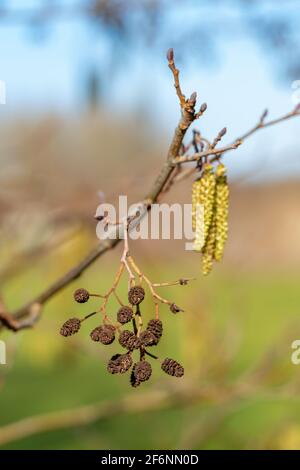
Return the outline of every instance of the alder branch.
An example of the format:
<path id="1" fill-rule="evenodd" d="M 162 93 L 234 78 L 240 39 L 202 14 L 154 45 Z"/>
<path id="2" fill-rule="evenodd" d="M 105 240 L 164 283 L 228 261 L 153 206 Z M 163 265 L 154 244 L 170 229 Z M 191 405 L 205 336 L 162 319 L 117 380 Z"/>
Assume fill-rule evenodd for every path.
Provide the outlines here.
<path id="1" fill-rule="evenodd" d="M 293 110 L 283 115 L 278 118 L 266 122 L 266 118 L 268 115 L 268 109 L 265 110 L 262 114 L 259 120 L 256 125 L 251 128 L 237 139 L 237 141 L 243 141 L 250 137 L 251 136 L 259 130 L 267 128 L 285 121 L 290 119 L 294 117 L 300 116 L 300 106 L 298 103 Z M 220 155 L 219 155 L 211 159 L 211 163 L 220 158 Z"/>
<path id="2" fill-rule="evenodd" d="M 295 117 L 300 116 L 300 107 L 298 104 L 293 110 L 279 117 L 272 120 L 266 122 L 265 120 L 269 112 L 266 109 L 263 113 L 256 125 L 252 127 L 246 132 L 233 142 L 231 144 L 232 146 L 235 142 L 240 141 L 244 142 L 246 140 L 258 131 L 258 130 L 273 126 L 280 123 Z M 174 177 L 169 183 L 169 188 L 174 184 L 186 179 L 196 172 L 197 168 L 193 167 L 184 169 L 177 173 Z M 221 150 L 219 148 L 217 155 L 210 159 L 210 164 L 218 160 L 222 157 Z M 206 138 L 201 137 L 202 141 L 209 143 Z"/>
<path id="3" fill-rule="evenodd" d="M 268 115 L 269 112 L 267 108 L 262 114 L 261 117 L 256 125 L 240 137 L 241 141 L 249 137 L 253 134 L 260 129 L 266 128 L 282 122 L 298 115 L 300 115 L 300 108 L 299 103 L 293 110 L 278 118 L 271 120 L 267 122 L 265 120 Z"/>
<path id="4" fill-rule="evenodd" d="M 294 325 L 291 325 L 277 343 L 275 347 L 268 349 L 254 366 L 244 374 L 242 374 L 236 382 L 226 383 L 209 383 L 199 386 L 200 380 L 198 375 L 191 381 L 177 382 L 169 386 L 165 383 L 162 388 L 151 387 L 148 391 L 135 395 L 129 394 L 122 397 L 118 400 L 112 399 L 72 409 L 52 412 L 26 418 L 0 427 L 0 447 L 4 446 L 15 441 L 46 432 L 51 432 L 66 429 L 85 426 L 121 415 L 129 415 L 188 407 L 199 404 L 213 406 L 218 410 L 217 419 L 223 415 L 223 411 L 236 407 L 240 401 L 253 396 L 259 392 L 263 393 L 265 397 L 290 399 L 299 395 L 300 383 L 296 375 L 292 382 L 284 383 L 273 390 L 274 381 L 268 379 L 276 364 L 281 365 L 280 359 L 285 352 L 287 339 L 291 337 L 291 331 L 294 331 Z"/>
<path id="5" fill-rule="evenodd" d="M 73 281 L 80 277 L 85 270 L 106 252 L 114 248 L 120 242 L 121 238 L 117 238 L 103 241 L 86 256 L 83 260 L 35 298 L 20 308 L 12 314 L 0 310 L 0 320 L 3 326 L 9 327 L 12 331 L 18 331 L 24 328 L 23 322 L 17 321 L 28 315 L 33 305 L 42 306 L 52 297 L 63 289 Z M 181 146 L 186 133 L 193 121 L 202 115 L 206 108 L 203 104 L 197 114 L 195 110 L 196 100 L 196 95 L 194 92 L 187 101 L 182 95 L 180 99 L 181 116 L 170 145 L 167 155 L 167 159 L 152 187 L 142 203 L 146 211 L 151 210 L 151 205 L 157 201 L 175 166 L 173 161 L 180 151 Z M 178 88 L 179 80 L 174 61 L 174 53 L 171 48 L 167 54 L 169 66 L 173 73 L 175 86 Z M 128 229 L 129 233 L 133 226 L 129 225 Z M 139 223 L 139 218 L 135 223 Z"/>
<path id="6" fill-rule="evenodd" d="M 165 192 L 170 189 L 174 181 L 178 181 L 182 175 L 177 171 L 183 163 L 198 161 L 208 156 L 214 156 L 209 160 L 212 162 L 221 158 L 222 154 L 230 150 L 236 149 L 243 141 L 260 129 L 271 126 L 296 116 L 300 115 L 299 105 L 291 112 L 281 117 L 265 123 L 267 112 L 265 111 L 257 124 L 237 140 L 226 147 L 215 149 L 208 146 L 207 150 L 191 155 L 180 155 L 186 133 L 193 122 L 203 115 L 207 107 L 206 103 L 202 104 L 197 113 L 195 109 L 197 96 L 195 92 L 187 99 L 182 93 L 179 80 L 179 72 L 175 65 L 173 48 L 168 50 L 167 57 L 169 67 L 173 74 L 174 83 L 181 109 L 181 116 L 171 141 L 166 160 L 153 184 L 151 189 L 139 206 L 140 216 L 136 216 L 134 221 L 128 225 L 128 233 L 134 228 L 151 208 L 152 204 L 158 201 L 160 196 Z M 79 277 L 98 259 L 108 251 L 112 250 L 123 238 L 118 234 L 116 238 L 103 240 L 81 261 L 57 280 L 40 294 L 11 314 L 4 306 L 0 303 L 0 324 L 15 332 L 25 328 L 31 328 L 39 318 L 42 312 L 42 308 L 46 302 Z M 195 169 L 188 169 L 183 176 L 187 178 Z"/>
<path id="7" fill-rule="evenodd" d="M 192 384 L 186 385 L 184 384 L 179 386 L 173 385 L 172 391 L 165 389 L 157 390 L 153 389 L 148 392 L 142 393 L 138 395 L 128 395 L 116 401 L 115 399 L 81 407 L 80 408 L 67 410 L 31 417 L 0 427 L 0 446 L 4 446 L 12 442 L 38 434 L 42 433 L 83 426 L 116 416 L 134 414 L 141 412 L 151 412 L 189 406 L 199 403 L 216 404 L 220 405 L 234 399 L 241 398 L 250 393 L 251 387 L 224 387 L 210 385 L 200 388 Z"/>
<path id="8" fill-rule="evenodd" d="M 234 143 L 222 148 L 218 149 L 213 148 L 202 152 L 196 153 L 192 155 L 182 156 L 178 156 L 178 157 L 174 159 L 174 164 L 179 164 L 198 161 L 205 157 L 222 153 L 222 154 L 231 150 L 237 149 L 242 143 L 242 142 L 241 138 L 235 142 Z"/>
<path id="9" fill-rule="evenodd" d="M 83 406 L 79 408 L 48 413 L 23 419 L 0 427 L 0 446 L 4 446 L 12 442 L 42 433 L 84 426 L 117 416 L 165 410 L 188 407 L 201 403 L 202 405 L 217 406 L 218 410 L 223 406 L 234 406 L 240 401 L 250 397 L 262 391 L 266 397 L 289 398 L 299 395 L 299 389 L 300 385 L 297 379 L 293 382 L 284 384 L 274 390 L 271 389 L 272 384 L 265 381 L 274 364 L 274 352 L 272 348 L 266 352 L 255 367 L 234 383 L 227 383 L 217 384 L 209 383 L 199 387 L 199 378 L 194 381 L 175 382 L 171 387 L 159 388 L 152 388 L 148 391 L 133 396 L 132 394 L 126 395 L 118 400 L 113 399 Z M 276 352 L 285 350 L 285 339 L 281 344 L 276 346 Z M 286 338 L 291 336 L 288 330 Z"/>

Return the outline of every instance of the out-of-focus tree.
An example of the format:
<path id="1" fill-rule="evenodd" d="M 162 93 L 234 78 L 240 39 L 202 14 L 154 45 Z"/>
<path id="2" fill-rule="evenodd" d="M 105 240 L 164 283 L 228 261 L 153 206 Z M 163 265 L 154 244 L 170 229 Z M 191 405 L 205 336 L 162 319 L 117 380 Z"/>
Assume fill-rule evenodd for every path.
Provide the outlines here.
<path id="1" fill-rule="evenodd" d="M 300 74 L 300 64 L 298 54 L 300 46 L 300 37 L 298 31 L 298 25 L 300 17 L 300 0 L 287 0 L 283 3 L 278 0 L 188 0 L 184 2 L 177 0 L 82 0 L 75 1 L 57 0 L 53 1 L 45 0 L 37 1 L 36 7 L 11 8 L 9 1 L 1 0 L 0 5 L 0 23 L 23 24 L 33 32 L 33 37 L 37 40 L 45 39 L 51 32 L 51 28 L 57 21 L 81 21 L 89 24 L 91 33 L 105 40 L 113 52 L 113 61 L 108 61 L 107 67 L 122 65 L 136 50 L 143 45 L 148 54 L 166 49 L 172 45 L 178 53 L 183 52 L 185 57 L 197 57 L 197 62 L 207 63 L 217 58 L 221 53 L 220 46 L 225 39 L 230 38 L 238 41 L 244 38 L 251 38 L 259 44 L 263 52 L 272 62 L 279 78 L 297 79 Z M 111 80 L 111 76 L 103 65 L 101 73 L 97 77 L 97 81 L 107 82 Z M 98 91 L 103 89 L 102 83 L 95 85 Z"/>

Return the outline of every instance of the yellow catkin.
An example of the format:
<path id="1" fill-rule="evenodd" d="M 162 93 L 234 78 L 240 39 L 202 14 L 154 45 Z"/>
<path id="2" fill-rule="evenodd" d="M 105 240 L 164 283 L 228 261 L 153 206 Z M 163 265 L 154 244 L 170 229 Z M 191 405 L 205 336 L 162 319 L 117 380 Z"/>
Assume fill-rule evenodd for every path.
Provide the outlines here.
<path id="1" fill-rule="evenodd" d="M 212 219 L 215 196 L 215 177 L 212 165 L 206 164 L 200 179 L 194 182 L 192 196 L 192 225 L 195 232 L 194 250 L 200 252 L 205 244 L 207 239 Z"/>
<path id="2" fill-rule="evenodd" d="M 223 257 L 225 245 L 228 237 L 228 220 L 229 198 L 229 190 L 226 173 L 226 169 L 223 164 L 219 164 L 216 170 L 216 190 L 215 194 L 216 220 L 215 224 L 216 228 L 216 237 L 215 250 L 214 257 L 216 261 L 221 261 Z"/>
<path id="3" fill-rule="evenodd" d="M 202 272 L 204 275 L 208 275 L 211 271 L 212 270 L 215 251 L 216 239 L 216 214 L 214 210 L 213 218 L 212 218 L 207 239 L 205 244 L 202 250 Z"/>
<path id="4" fill-rule="evenodd" d="M 192 228 L 195 233 L 195 237 L 193 247 L 194 250 L 200 252 L 204 244 L 204 238 L 203 229 L 204 223 L 203 210 L 203 206 L 199 206 L 200 202 L 200 198 L 201 180 L 197 180 L 193 183 L 192 194 Z"/>
<path id="5" fill-rule="evenodd" d="M 194 232 L 196 229 L 196 223 L 197 203 L 198 199 L 199 201 L 200 185 L 200 180 L 197 180 L 193 182 L 192 191 L 192 228 Z"/>
<path id="6" fill-rule="evenodd" d="M 196 225 L 195 232 L 194 246 L 193 244 L 194 251 L 201 252 L 205 242 L 204 239 L 204 234 L 203 230 L 204 226 L 204 219 L 203 208 L 199 207 L 197 209 Z"/>
<path id="7" fill-rule="evenodd" d="M 206 164 L 200 182 L 199 200 L 198 203 L 203 205 L 204 213 L 204 225 L 203 229 L 204 233 L 204 242 L 206 242 L 209 232 L 212 220 L 215 198 L 215 189 L 216 183 L 215 176 L 213 172 L 213 168 L 211 164 Z"/>

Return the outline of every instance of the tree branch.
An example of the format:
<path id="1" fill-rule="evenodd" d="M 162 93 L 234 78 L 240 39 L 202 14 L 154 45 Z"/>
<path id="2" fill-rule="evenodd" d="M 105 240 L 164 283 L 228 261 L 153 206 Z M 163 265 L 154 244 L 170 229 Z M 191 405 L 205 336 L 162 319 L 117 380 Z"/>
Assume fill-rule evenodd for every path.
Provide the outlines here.
<path id="1" fill-rule="evenodd" d="M 204 114 L 207 108 L 206 103 L 202 104 L 199 111 L 195 111 L 197 94 L 194 92 L 187 100 L 182 92 L 179 80 L 179 72 L 175 65 L 173 48 L 168 50 L 167 57 L 169 67 L 173 74 L 174 84 L 181 108 L 181 116 L 171 141 L 166 160 L 158 176 L 149 192 L 139 206 L 140 216 L 135 216 L 128 226 L 128 233 L 134 228 L 151 208 L 152 204 L 158 201 L 159 197 L 171 187 L 173 182 L 182 179 L 182 175 L 175 170 L 179 168 L 181 164 L 198 161 L 208 156 L 212 156 L 210 162 L 217 160 L 227 151 L 237 148 L 243 141 L 260 129 L 271 126 L 296 116 L 300 116 L 300 109 L 298 104 L 292 111 L 281 117 L 265 123 L 267 111 L 264 112 L 257 124 L 233 143 L 217 150 L 213 144 L 204 151 L 190 155 L 180 155 L 186 133 L 193 122 Z M 79 263 L 58 279 L 43 292 L 11 314 L 0 303 L 0 330 L 2 325 L 15 332 L 25 328 L 31 328 L 39 318 L 44 304 L 73 281 L 80 277 L 83 272 L 99 258 L 118 244 L 123 237 L 119 237 L 103 240 Z M 186 177 L 195 171 L 189 168 L 183 176 Z"/>
<path id="2" fill-rule="evenodd" d="M 172 386 L 172 391 L 165 389 L 155 389 L 136 395 L 128 395 L 116 401 L 115 399 L 81 407 L 76 409 L 65 410 L 37 416 L 31 417 L 0 427 L 0 447 L 20 439 L 25 438 L 42 433 L 83 426 L 122 414 L 135 414 L 141 412 L 150 412 L 181 407 L 191 406 L 197 403 L 221 404 L 249 393 L 252 388 L 235 387 L 237 388 L 223 386 L 223 388 L 210 385 L 203 387 L 197 387 L 193 384 L 180 384 L 180 387 L 177 384 Z"/>
<path id="3" fill-rule="evenodd" d="M 108 239 L 103 241 L 86 256 L 83 260 L 35 298 L 20 308 L 11 315 L 0 310 L 0 320 L 3 326 L 6 326 L 14 331 L 18 331 L 24 328 L 24 322 L 17 321 L 27 316 L 34 305 L 38 305 L 43 306 L 47 301 L 77 278 L 92 264 L 105 253 L 115 247 L 121 240 L 120 236 L 115 239 Z M 167 159 L 160 172 L 151 189 L 143 201 L 142 216 L 149 210 L 151 210 L 151 205 L 157 201 L 165 185 L 172 173 L 175 166 L 174 159 L 179 153 L 185 135 L 192 122 L 205 112 L 202 105 L 198 114 L 195 113 L 196 95 L 194 92 L 187 101 L 182 94 L 180 99 L 181 113 L 181 117 L 177 126 L 167 154 Z M 175 88 L 180 89 L 179 79 L 174 62 L 174 51 L 170 49 L 167 55 L 168 62 L 174 76 Z M 136 225 L 140 219 L 136 218 L 134 224 Z M 128 231 L 134 228 L 129 224 Z M 31 327 L 35 322 L 31 322 Z"/>
<path id="4" fill-rule="evenodd" d="M 219 154 L 227 152 L 231 150 L 236 149 L 242 144 L 242 140 L 240 139 L 235 142 L 234 143 L 222 148 L 218 149 L 212 148 L 202 152 L 196 153 L 192 155 L 183 156 L 179 156 L 174 159 L 174 164 L 180 164 L 190 162 L 198 161 L 207 156 Z"/>

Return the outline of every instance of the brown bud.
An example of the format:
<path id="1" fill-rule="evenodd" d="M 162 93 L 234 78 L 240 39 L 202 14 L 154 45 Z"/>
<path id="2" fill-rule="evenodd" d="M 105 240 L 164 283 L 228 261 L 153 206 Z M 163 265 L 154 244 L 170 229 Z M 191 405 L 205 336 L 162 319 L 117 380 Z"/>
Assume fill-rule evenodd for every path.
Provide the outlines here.
<path id="1" fill-rule="evenodd" d="M 299 103 L 295 106 L 294 111 L 295 113 L 299 113 L 300 111 L 300 103 Z"/>
<path id="2" fill-rule="evenodd" d="M 170 311 L 174 314 L 176 314 L 180 312 L 181 312 L 185 311 L 182 309 L 174 303 L 173 302 L 170 306 Z"/>
<path id="3" fill-rule="evenodd" d="M 207 104 L 205 103 L 203 103 L 200 108 L 200 112 L 203 113 L 205 112 L 207 108 Z"/>
<path id="4" fill-rule="evenodd" d="M 261 116 L 260 121 L 262 123 L 263 123 L 267 116 L 269 111 L 267 110 L 269 109 L 265 109 Z"/>
<path id="5" fill-rule="evenodd" d="M 60 330 L 60 334 L 65 337 L 70 336 L 76 334 L 79 330 L 81 326 L 81 322 L 80 319 L 76 318 L 72 318 L 68 320 L 62 325 L 62 326 Z"/>
<path id="6" fill-rule="evenodd" d="M 197 99 L 197 93 L 195 92 L 193 92 L 190 97 L 190 102 L 195 104 Z"/>
<path id="7" fill-rule="evenodd" d="M 219 132 L 219 136 L 222 137 L 226 134 L 227 130 L 227 128 L 225 127 Z"/>
<path id="8" fill-rule="evenodd" d="M 173 48 L 169 48 L 167 52 L 167 59 L 170 63 L 171 62 L 174 60 L 174 53 Z"/>
<path id="9" fill-rule="evenodd" d="M 80 288 L 76 290 L 73 295 L 76 302 L 80 303 L 84 303 L 88 301 L 90 296 L 89 292 L 85 289 L 84 288 Z"/>

